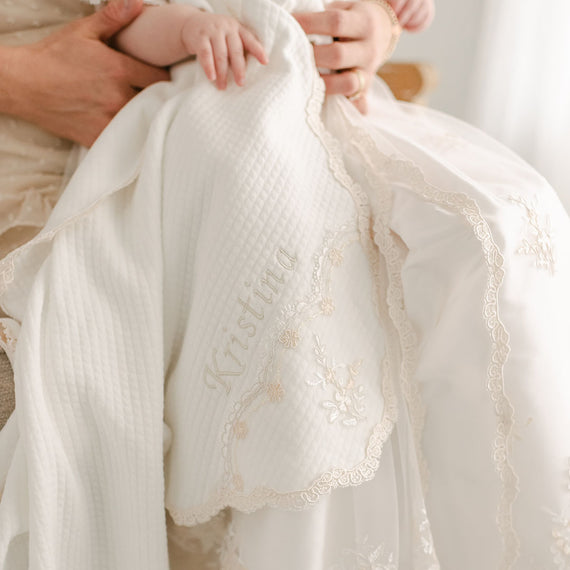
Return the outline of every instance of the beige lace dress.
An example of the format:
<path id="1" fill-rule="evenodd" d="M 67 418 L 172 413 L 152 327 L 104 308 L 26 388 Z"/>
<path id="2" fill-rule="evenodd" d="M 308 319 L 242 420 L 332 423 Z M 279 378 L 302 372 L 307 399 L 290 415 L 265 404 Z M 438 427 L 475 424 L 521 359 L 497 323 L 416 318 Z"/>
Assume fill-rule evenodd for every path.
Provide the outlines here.
<path id="1" fill-rule="evenodd" d="M 59 195 L 63 175 L 71 144 L 24 121 L 0 114 L 0 258 L 33 237 L 45 223 Z M 38 41 L 66 23 L 91 12 L 92 8 L 75 0 L 0 0 L 0 44 L 15 46 Z M 0 428 L 4 424 L 13 408 L 14 402 L 10 368 L 4 352 L 0 348 Z"/>
<path id="2" fill-rule="evenodd" d="M 66 166 L 73 144 L 57 137 L 23 120 L 0 114 L 0 258 L 35 236 L 46 222 L 60 194 Z M 93 12 L 93 6 L 76 0 L 0 0 L 0 44 L 15 46 L 35 42 L 47 36 L 69 22 Z M 169 520 L 169 538 L 170 566 L 172 570 L 198 568 L 203 569 L 214 567 L 217 547 L 225 526 L 225 514 L 214 519 L 211 524 L 200 526 L 196 533 L 176 526 Z M 0 347 L 0 429 L 4 426 L 15 406 L 12 368 L 4 351 Z"/>

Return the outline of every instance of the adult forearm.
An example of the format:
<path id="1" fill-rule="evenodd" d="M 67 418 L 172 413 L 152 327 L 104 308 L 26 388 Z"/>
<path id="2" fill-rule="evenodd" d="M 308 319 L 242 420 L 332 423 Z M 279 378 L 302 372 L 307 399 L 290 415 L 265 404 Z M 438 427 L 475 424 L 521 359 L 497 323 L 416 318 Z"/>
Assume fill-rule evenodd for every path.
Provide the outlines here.
<path id="1" fill-rule="evenodd" d="M 140 0 L 128 3 L 113 2 L 97 13 L 72 23 L 36 43 L 15 47 L 0 46 L 0 112 L 22 118 L 60 137 L 72 140 L 89 147 L 118 111 L 141 89 L 157 81 L 166 80 L 170 77 L 167 71 L 144 64 L 109 47 L 105 42 L 138 16 L 141 6 Z"/>
<path id="2" fill-rule="evenodd" d="M 14 77 L 15 67 L 14 57 L 16 48 L 4 46 L 0 46 L 0 113 L 12 115 L 17 114 L 17 107 L 18 99 L 17 88 Z"/>

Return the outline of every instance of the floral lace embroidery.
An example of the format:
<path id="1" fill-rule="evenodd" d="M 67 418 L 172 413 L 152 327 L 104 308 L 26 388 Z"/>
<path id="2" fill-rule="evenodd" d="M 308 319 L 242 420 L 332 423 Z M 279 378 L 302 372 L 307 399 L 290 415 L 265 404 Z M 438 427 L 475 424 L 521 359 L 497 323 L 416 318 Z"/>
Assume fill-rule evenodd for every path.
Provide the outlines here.
<path id="1" fill-rule="evenodd" d="M 12 360 L 16 350 L 18 333 L 18 325 L 13 319 L 5 318 L 0 320 L 0 346 L 6 353 L 10 360 Z"/>
<path id="2" fill-rule="evenodd" d="M 226 534 L 225 539 L 219 551 L 220 563 L 220 570 L 247 570 L 247 569 L 240 556 L 239 544 L 234 527 L 232 522 L 230 522 Z"/>
<path id="3" fill-rule="evenodd" d="M 456 150 L 465 147 L 465 140 L 446 130 L 440 130 L 435 133 L 422 136 L 421 140 L 429 147 L 435 147 L 439 152 L 444 153 Z"/>
<path id="4" fill-rule="evenodd" d="M 521 197 L 510 196 L 510 201 L 517 204 L 523 208 L 528 227 L 527 232 L 527 237 L 523 238 L 522 243 L 517 250 L 518 254 L 533 256 L 536 258 L 536 266 L 540 269 L 547 269 L 554 275 L 556 263 L 550 217 L 546 214 L 541 218 L 538 211 L 538 206 L 536 197 L 532 202 Z"/>
<path id="5" fill-rule="evenodd" d="M 340 560 L 336 563 L 330 566 L 328 570 L 398 570 L 395 560 L 394 554 L 386 552 L 385 545 L 374 546 L 370 543 L 367 535 L 362 540 L 357 542 L 355 548 L 346 548 L 342 550 Z"/>
<path id="6" fill-rule="evenodd" d="M 333 268 L 337 268 L 342 262 L 345 248 L 355 243 L 357 239 L 354 229 L 346 226 L 326 237 L 321 253 L 315 257 L 312 286 L 310 295 L 297 303 L 288 305 L 283 308 L 276 330 L 269 338 L 269 349 L 261 360 L 265 363 L 258 376 L 259 380 L 247 394 L 235 406 L 226 425 L 223 451 L 225 459 L 225 485 L 233 485 L 237 491 L 243 491 L 243 479 L 241 475 L 238 457 L 240 442 L 248 436 L 248 420 L 264 406 L 281 402 L 287 395 L 281 379 L 281 362 L 285 351 L 296 349 L 302 338 L 306 324 L 321 316 L 328 316 L 323 309 L 331 308 L 326 304 L 335 304 L 332 300 L 331 283 Z"/>
<path id="7" fill-rule="evenodd" d="M 237 402 L 228 420 L 223 438 L 223 453 L 226 469 L 225 484 L 211 495 L 206 503 L 184 511 L 168 506 L 169 511 L 178 524 L 195 524 L 209 518 L 227 504 L 247 513 L 266 505 L 291 510 L 303 509 L 317 502 L 322 495 L 329 494 L 334 488 L 358 485 L 373 478 L 378 466 L 384 443 L 388 440 L 398 416 L 398 409 L 394 386 L 394 377 L 398 373 L 396 363 L 399 353 L 398 342 L 394 340 L 389 311 L 385 301 L 386 277 L 378 250 L 372 241 L 370 233 L 371 212 L 367 195 L 349 175 L 344 164 L 342 146 L 325 128 L 320 115 L 324 96 L 324 85 L 313 69 L 314 78 L 313 91 L 307 105 L 307 122 L 321 142 L 328 155 L 330 170 L 336 179 L 350 194 L 353 198 L 357 213 L 357 237 L 351 229 L 351 242 L 360 237 L 360 243 L 368 257 L 375 277 L 375 299 L 381 320 L 388 330 L 386 355 L 382 363 L 382 391 L 385 406 L 383 417 L 374 428 L 365 450 L 364 459 L 352 469 L 334 468 L 324 473 L 303 490 L 289 493 L 281 493 L 267 487 L 257 487 L 248 495 L 243 495 L 243 479 L 235 466 L 233 425 L 242 419 L 244 411 L 255 412 L 254 404 L 266 405 L 270 384 L 281 384 L 280 376 L 270 363 L 279 363 L 275 356 L 279 344 L 284 347 L 278 340 L 283 331 L 288 330 L 299 332 L 299 328 L 287 325 L 288 315 L 286 310 L 276 336 L 271 335 L 266 352 L 269 356 L 263 360 L 270 364 L 261 370 L 259 376 L 260 380 Z M 325 245 L 329 263 L 324 262 L 325 256 L 321 256 L 321 261 L 315 263 L 311 309 L 315 315 L 328 315 L 333 307 L 330 291 L 322 285 L 329 282 L 327 275 L 332 269 L 343 262 L 342 249 Z M 303 304 L 285 309 L 295 312 L 302 311 Z"/>
<path id="8" fill-rule="evenodd" d="M 422 562 L 418 563 L 418 567 L 424 567 L 428 570 L 440 570 L 440 566 L 435 551 L 431 529 L 425 506 L 421 508 L 419 521 L 417 521 L 415 525 L 416 537 L 415 543 L 416 547 L 416 559 Z"/>
<path id="9" fill-rule="evenodd" d="M 552 534 L 553 540 L 551 548 L 555 565 L 558 570 L 570 570 L 570 501 L 564 510 L 561 514 L 553 516 L 553 527 Z M 570 458 L 568 461 L 565 485 L 568 491 L 567 495 L 570 495 Z"/>
<path id="10" fill-rule="evenodd" d="M 331 424 L 338 420 L 345 426 L 351 427 L 356 425 L 360 421 L 366 419 L 364 398 L 365 399 L 364 386 L 356 384 L 362 362 L 361 359 L 351 364 L 336 364 L 334 359 L 329 361 L 326 350 L 326 346 L 321 343 L 319 336 L 314 334 L 314 351 L 317 363 L 322 370 L 314 379 L 305 380 L 309 386 L 320 386 L 325 390 L 332 386 L 334 391 L 333 400 L 324 400 L 321 405 L 328 411 L 328 419 Z"/>
<path id="11" fill-rule="evenodd" d="M 551 549 L 556 567 L 560 570 L 568 570 L 570 567 L 570 522 L 569 518 L 563 516 L 559 516 L 554 518 L 555 525 L 552 532 L 553 542 Z"/>
<path id="12" fill-rule="evenodd" d="M 488 279 L 484 298 L 483 317 L 490 335 L 491 347 L 491 356 L 488 368 L 488 388 L 497 418 L 497 427 L 494 445 L 494 460 L 501 483 L 501 493 L 497 511 L 497 525 L 503 538 L 504 552 L 501 568 L 510 570 L 520 555 L 520 540 L 513 524 L 513 505 L 519 493 L 519 479 L 513 467 L 512 450 L 514 419 L 514 408 L 506 393 L 504 378 L 504 367 L 510 351 L 509 335 L 499 316 L 499 290 L 504 279 L 503 257 L 494 239 L 489 225 L 483 216 L 477 203 L 466 194 L 443 190 L 428 183 L 420 169 L 412 163 L 404 159 L 389 157 L 379 151 L 371 136 L 364 129 L 356 128 L 352 139 L 369 166 L 371 179 L 384 180 L 389 176 L 392 180 L 405 180 L 408 187 L 425 199 L 447 208 L 461 215 L 472 228 L 475 236 L 480 241 L 488 271 Z M 409 346 L 402 345 L 403 355 L 409 352 L 410 358 L 404 358 L 402 374 L 402 387 L 409 406 L 416 438 L 416 448 L 421 466 L 424 462 L 421 453 L 420 439 L 424 415 L 417 386 L 410 383 L 414 365 L 413 354 L 413 340 L 415 336 L 406 316 L 401 295 L 402 287 L 397 254 L 393 252 L 387 259 L 394 291 L 388 293 L 389 305 L 404 342 L 409 338 Z M 375 229 L 378 239 L 388 241 L 389 237 L 382 229 L 381 219 L 376 219 Z M 406 371 L 406 365 L 412 367 Z"/>

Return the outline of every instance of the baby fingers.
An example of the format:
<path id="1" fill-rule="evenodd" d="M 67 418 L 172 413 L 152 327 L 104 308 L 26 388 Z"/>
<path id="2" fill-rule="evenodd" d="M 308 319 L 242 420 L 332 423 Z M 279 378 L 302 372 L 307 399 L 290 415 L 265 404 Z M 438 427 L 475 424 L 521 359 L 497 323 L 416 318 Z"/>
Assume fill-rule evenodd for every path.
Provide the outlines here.
<path id="1" fill-rule="evenodd" d="M 244 85 L 246 65 L 244 50 L 244 46 L 240 34 L 237 32 L 227 35 L 227 45 L 229 57 L 229 62 L 236 84 L 240 86 Z"/>
<path id="2" fill-rule="evenodd" d="M 196 53 L 198 61 L 204 70 L 208 79 L 215 82 L 218 89 L 225 90 L 228 84 L 228 74 L 230 69 L 237 85 L 241 86 L 245 83 L 246 63 L 246 54 L 250 53 L 263 64 L 268 63 L 264 48 L 254 34 L 234 19 L 229 17 L 208 14 L 202 16 L 202 29 L 192 34 L 195 44 L 189 47 L 189 53 Z"/>
<path id="3" fill-rule="evenodd" d="M 211 43 L 209 39 L 205 37 L 197 48 L 196 51 L 196 56 L 207 77 L 211 81 L 215 81 L 217 78 L 213 52 Z"/>
<path id="4" fill-rule="evenodd" d="M 215 80 L 217 88 L 224 90 L 227 86 L 228 62 L 228 48 L 225 34 L 217 34 L 210 39 L 212 48 L 215 68 L 216 76 Z"/>
<path id="5" fill-rule="evenodd" d="M 241 25 L 238 31 L 227 36 L 227 43 L 230 66 L 237 85 L 243 86 L 245 81 L 246 63 L 245 54 L 249 53 L 255 57 L 260 63 L 267 64 L 267 58 L 264 48 L 254 34 Z"/>
<path id="6" fill-rule="evenodd" d="M 244 47 L 246 52 L 251 54 L 254 57 L 262 64 L 267 64 L 268 62 L 267 56 L 263 47 L 261 43 L 257 38 L 251 31 L 246 28 L 242 26 L 240 29 L 240 36 Z"/>

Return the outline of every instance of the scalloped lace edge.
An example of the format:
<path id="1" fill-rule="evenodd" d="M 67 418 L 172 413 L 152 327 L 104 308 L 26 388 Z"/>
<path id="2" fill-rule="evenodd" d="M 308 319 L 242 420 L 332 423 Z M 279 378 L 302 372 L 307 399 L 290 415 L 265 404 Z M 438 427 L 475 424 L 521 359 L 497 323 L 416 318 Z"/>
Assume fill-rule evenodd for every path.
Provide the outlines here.
<path id="1" fill-rule="evenodd" d="M 239 494 L 227 488 L 222 488 L 215 491 L 205 503 L 186 509 L 181 509 L 173 504 L 167 504 L 167 508 L 176 524 L 190 526 L 205 522 L 225 507 L 232 507 L 246 513 L 252 512 L 267 506 L 289 510 L 303 510 L 315 504 L 321 496 L 329 494 L 336 488 L 359 485 L 372 479 L 377 471 L 384 444 L 389 439 L 398 416 L 398 408 L 390 366 L 395 357 L 394 350 L 387 344 L 386 357 L 383 362 L 383 381 L 382 386 L 385 399 L 385 407 L 382 419 L 375 427 L 366 447 L 365 458 L 353 468 L 334 468 L 322 474 L 306 489 L 288 492 L 281 492 L 265 487 L 257 487 L 248 494 Z M 348 174 L 343 161 L 340 143 L 327 131 L 321 118 L 320 113 L 324 99 L 324 88 L 319 76 L 315 73 L 312 92 L 307 105 L 307 122 L 327 152 L 330 170 L 339 183 L 348 190 L 354 201 L 358 217 L 358 226 L 364 247 L 377 278 L 377 303 L 379 299 L 380 266 L 377 253 L 371 240 L 369 230 L 370 210 L 367 196 Z"/>
<path id="2" fill-rule="evenodd" d="M 413 191 L 423 198 L 460 214 L 471 227 L 476 238 L 481 244 L 483 255 L 487 266 L 488 274 L 482 314 L 491 339 L 491 356 L 487 371 L 487 386 L 497 417 L 497 425 L 494 447 L 493 459 L 501 482 L 501 493 L 497 509 L 496 522 L 503 540 L 504 550 L 501 566 L 504 570 L 510 570 L 520 556 L 520 540 L 513 524 L 513 505 L 519 493 L 519 478 L 515 471 L 512 460 L 512 447 L 514 436 L 515 410 L 505 390 L 504 367 L 510 351 L 509 334 L 499 315 L 499 291 L 504 279 L 503 256 L 493 238 L 492 232 L 476 201 L 463 193 L 446 191 L 428 183 L 421 169 L 410 161 L 392 158 L 381 153 L 370 135 L 362 128 L 353 127 L 356 142 L 369 165 L 381 180 L 387 173 L 406 180 Z M 424 415 L 419 400 L 418 386 L 404 386 L 404 393 L 409 398 L 408 403 L 412 410 L 416 437 L 421 436 Z M 406 338 L 409 325 L 399 298 L 395 296 L 389 302 L 390 308 L 395 310 L 393 316 L 402 332 L 402 338 Z M 404 382 L 409 381 L 410 375 L 403 375 Z M 418 438 L 415 443 L 420 447 L 421 443 Z"/>

